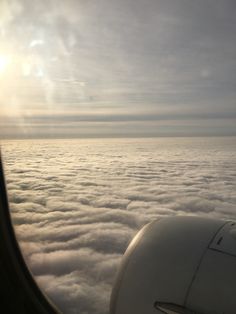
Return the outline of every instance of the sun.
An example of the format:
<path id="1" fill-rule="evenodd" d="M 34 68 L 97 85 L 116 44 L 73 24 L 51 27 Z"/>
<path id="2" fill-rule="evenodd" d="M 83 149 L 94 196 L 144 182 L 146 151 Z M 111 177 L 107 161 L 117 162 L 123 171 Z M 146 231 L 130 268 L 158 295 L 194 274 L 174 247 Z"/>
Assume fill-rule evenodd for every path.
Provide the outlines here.
<path id="1" fill-rule="evenodd" d="M 11 58 L 9 56 L 3 55 L 0 54 L 0 74 L 5 72 L 6 69 L 10 63 L 11 62 Z"/>

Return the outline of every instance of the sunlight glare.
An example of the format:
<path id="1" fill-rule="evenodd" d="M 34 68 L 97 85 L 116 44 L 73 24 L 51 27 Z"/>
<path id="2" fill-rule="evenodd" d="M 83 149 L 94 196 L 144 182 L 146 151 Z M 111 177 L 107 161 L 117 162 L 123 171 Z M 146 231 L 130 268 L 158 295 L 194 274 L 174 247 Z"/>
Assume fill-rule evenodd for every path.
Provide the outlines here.
<path id="1" fill-rule="evenodd" d="M 0 55 L 0 74 L 4 72 L 10 63 L 11 62 L 11 58 L 8 56 L 4 55 Z"/>

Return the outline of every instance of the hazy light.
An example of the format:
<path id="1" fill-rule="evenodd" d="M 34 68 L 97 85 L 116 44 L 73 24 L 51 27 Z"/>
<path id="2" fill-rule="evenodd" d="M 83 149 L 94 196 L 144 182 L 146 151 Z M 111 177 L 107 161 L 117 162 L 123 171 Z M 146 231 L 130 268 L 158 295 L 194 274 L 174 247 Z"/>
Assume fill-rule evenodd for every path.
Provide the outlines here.
<path id="1" fill-rule="evenodd" d="M 22 72 L 23 76 L 29 76 L 31 73 L 31 64 L 29 62 L 26 62 L 22 63 Z"/>
<path id="2" fill-rule="evenodd" d="M 40 78 L 44 77 L 44 72 L 42 68 L 38 68 L 36 73 L 36 77 Z"/>
<path id="3" fill-rule="evenodd" d="M 11 58 L 8 56 L 4 55 L 0 55 L 0 74 L 4 72 L 5 72 L 6 68 L 7 68 L 11 61 Z"/>
<path id="4" fill-rule="evenodd" d="M 40 39 L 35 39 L 31 41 L 29 46 L 31 47 L 31 48 L 39 45 L 43 45 L 44 43 L 44 41 Z"/>

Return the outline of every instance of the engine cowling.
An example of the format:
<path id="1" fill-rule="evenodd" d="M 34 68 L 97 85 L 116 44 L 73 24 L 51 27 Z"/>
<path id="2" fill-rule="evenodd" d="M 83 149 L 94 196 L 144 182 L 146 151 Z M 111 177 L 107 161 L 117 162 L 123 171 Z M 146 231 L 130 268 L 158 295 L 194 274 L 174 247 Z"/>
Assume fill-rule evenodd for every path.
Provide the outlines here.
<path id="1" fill-rule="evenodd" d="M 177 216 L 175 217 L 163 218 L 152 222 L 145 226 L 135 237 L 130 244 L 124 255 L 116 278 L 111 297 L 110 314 L 150 314 L 167 313 L 236 314 L 236 300 L 235 296 L 236 286 L 236 222 L 188 216 L 186 217 Z"/>

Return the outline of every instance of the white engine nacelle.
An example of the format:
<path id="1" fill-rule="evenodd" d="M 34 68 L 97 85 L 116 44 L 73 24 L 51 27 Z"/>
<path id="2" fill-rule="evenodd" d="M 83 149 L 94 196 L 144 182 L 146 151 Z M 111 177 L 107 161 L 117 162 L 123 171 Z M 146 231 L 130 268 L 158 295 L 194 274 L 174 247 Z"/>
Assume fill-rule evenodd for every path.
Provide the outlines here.
<path id="1" fill-rule="evenodd" d="M 176 313 L 223 314 L 236 314 L 236 222 L 186 216 L 188 217 L 175 217 L 163 218 L 150 223 L 143 228 L 131 242 L 123 258 L 112 292 L 110 308 L 110 314 L 143 314 Z"/>

